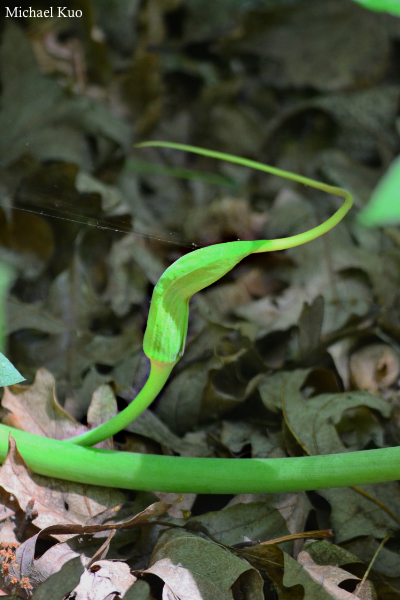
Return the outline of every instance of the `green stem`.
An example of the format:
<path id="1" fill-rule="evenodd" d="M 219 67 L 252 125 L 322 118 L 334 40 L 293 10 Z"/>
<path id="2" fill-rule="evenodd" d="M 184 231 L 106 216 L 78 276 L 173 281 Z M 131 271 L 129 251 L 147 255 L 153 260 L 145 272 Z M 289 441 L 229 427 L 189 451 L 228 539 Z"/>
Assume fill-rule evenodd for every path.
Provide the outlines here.
<path id="1" fill-rule="evenodd" d="M 68 439 L 69 443 L 82 446 L 89 446 L 94 445 L 114 435 L 123 429 L 136 418 L 151 404 L 163 387 L 166 382 L 175 363 L 168 364 L 151 361 L 151 367 L 149 376 L 144 386 L 129 406 L 107 422 L 81 435 Z"/>
<path id="2" fill-rule="evenodd" d="M 400 479 L 400 447 L 321 456 L 266 459 L 229 459 L 176 457 L 129 453 L 93 448 L 87 448 L 17 430 L 8 426 L 0 425 L 0 459 L 6 459 L 9 433 L 15 438 L 19 452 L 33 471 L 40 474 L 82 483 L 137 490 L 171 492 L 208 493 L 221 494 L 290 492 L 368 484 Z"/>
<path id="3" fill-rule="evenodd" d="M 259 253 L 267 251 L 276 251 L 291 248 L 306 243 L 315 239 L 327 232 L 340 222 L 352 206 L 353 201 L 352 196 L 348 191 L 342 188 L 326 184 L 297 174 L 241 157 L 236 156 L 221 152 L 184 144 L 170 142 L 156 141 L 149 141 L 136 144 L 136 147 L 162 147 L 184 151 L 237 164 L 299 183 L 327 193 L 342 197 L 345 201 L 332 217 L 320 225 L 308 231 L 291 237 L 273 240 L 266 240 L 264 244 L 252 253 Z"/>

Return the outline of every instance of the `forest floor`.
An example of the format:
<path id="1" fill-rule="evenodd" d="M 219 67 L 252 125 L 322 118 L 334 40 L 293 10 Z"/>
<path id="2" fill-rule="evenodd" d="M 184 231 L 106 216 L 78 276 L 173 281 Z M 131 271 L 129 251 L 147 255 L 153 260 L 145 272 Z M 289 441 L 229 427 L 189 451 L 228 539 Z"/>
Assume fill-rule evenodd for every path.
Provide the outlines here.
<path id="1" fill-rule="evenodd" d="M 363 229 L 354 220 L 400 148 L 400 19 L 367 11 L 348 0 L 223 0 L 113 0 L 77 0 L 68 7 L 83 14 L 74 18 L 1 18 L 0 259 L 13 267 L 14 278 L 7 301 L 7 356 L 27 381 L 4 390 L 2 423 L 62 440 L 104 421 L 131 402 L 146 380 L 150 366 L 141 348 L 152 290 L 163 271 L 180 257 L 200 247 L 237 240 L 273 239 L 301 233 L 327 219 L 339 207 L 339 199 L 250 169 L 173 150 L 134 147 L 134 143 L 151 139 L 185 143 L 243 156 L 345 188 L 354 195 L 354 206 L 343 222 L 325 236 L 299 248 L 248 257 L 216 283 L 192 299 L 186 351 L 154 405 L 106 445 L 117 450 L 166 455 L 244 459 L 338 453 L 399 445 L 400 435 L 400 229 Z M 400 599 L 400 488 L 398 482 L 296 493 L 223 495 L 129 491 L 72 483 L 33 475 L 13 446 L 0 474 L 1 593 L 35 599 L 220 600 Z M 123 526 L 137 515 L 135 526 Z"/>

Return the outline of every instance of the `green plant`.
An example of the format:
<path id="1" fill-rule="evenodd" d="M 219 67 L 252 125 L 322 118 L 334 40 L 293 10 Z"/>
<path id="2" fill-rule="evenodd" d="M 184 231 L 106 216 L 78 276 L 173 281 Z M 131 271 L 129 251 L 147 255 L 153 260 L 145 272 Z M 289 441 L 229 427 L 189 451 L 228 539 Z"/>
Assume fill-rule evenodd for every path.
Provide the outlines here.
<path id="1" fill-rule="evenodd" d="M 4 336 L 5 338 L 4 316 L 5 312 L 4 307 L 4 299 L 8 289 L 12 280 L 12 272 L 10 267 L 5 264 L 0 264 L 0 349 L 4 350 Z M 0 387 L 7 386 L 24 381 L 24 377 L 19 373 L 8 359 L 0 352 Z"/>
<path id="2" fill-rule="evenodd" d="M 149 142 L 144 144 L 178 149 L 232 162 L 292 180 L 344 198 L 344 204 L 324 223 L 307 232 L 284 239 L 264 241 L 239 241 L 202 248 L 184 256 L 165 271 L 154 290 L 144 342 L 144 350 L 151 362 L 150 376 L 144 387 L 130 406 L 106 423 L 80 436 L 64 441 L 57 441 L 20 431 L 0 424 L 0 455 L 3 459 L 7 455 L 8 436 L 12 435 L 28 464 L 35 472 L 80 482 L 132 489 L 208 493 L 277 492 L 357 485 L 398 479 L 400 475 L 398 463 L 400 448 L 390 448 L 332 455 L 277 459 L 257 459 L 243 460 L 187 458 L 128 453 L 84 447 L 95 444 L 115 434 L 145 410 L 161 390 L 175 364 L 183 354 L 187 331 L 188 301 L 193 294 L 216 281 L 249 254 L 290 248 L 310 241 L 330 230 L 345 216 L 352 204 L 352 197 L 346 190 L 328 185 L 249 160 L 221 153 L 190 146 L 161 142 Z"/>
<path id="3" fill-rule="evenodd" d="M 368 204 L 358 216 L 358 223 L 363 226 L 368 227 L 373 227 L 389 225 L 395 225 L 400 222 L 400 157 L 397 157 L 392 163 L 389 169 L 380 181 L 374 191 Z M 353 0 L 367 9 L 378 12 L 387 12 L 400 17 L 400 0 Z"/>
<path id="4" fill-rule="evenodd" d="M 400 222 L 400 157 L 397 157 L 392 163 L 387 171 L 373 192 L 368 204 L 358 215 L 358 221 L 361 226 L 372 227 L 390 225 L 395 225 Z"/>
<path id="5" fill-rule="evenodd" d="M 154 290 L 143 345 L 144 351 L 152 364 L 149 379 L 134 401 L 123 411 L 106 423 L 89 432 L 68 441 L 78 445 L 93 445 L 115 434 L 140 415 L 155 398 L 164 385 L 171 371 L 184 352 L 188 320 L 188 304 L 191 296 L 218 280 L 235 266 L 240 260 L 253 253 L 273 251 L 294 247 L 315 239 L 335 226 L 349 210 L 352 204 L 352 197 L 347 191 L 246 159 L 208 150 L 186 145 L 162 142 L 146 142 L 138 146 L 159 146 L 178 149 L 232 162 L 292 180 L 344 198 L 345 202 L 337 212 L 324 223 L 307 232 L 287 238 L 275 240 L 239 241 L 215 245 L 197 250 L 182 257 L 167 269 L 161 277 Z"/>
<path id="6" fill-rule="evenodd" d="M 400 0 L 353 0 L 356 2 L 366 8 L 373 11 L 382 12 L 388 12 L 394 15 L 400 16 Z"/>

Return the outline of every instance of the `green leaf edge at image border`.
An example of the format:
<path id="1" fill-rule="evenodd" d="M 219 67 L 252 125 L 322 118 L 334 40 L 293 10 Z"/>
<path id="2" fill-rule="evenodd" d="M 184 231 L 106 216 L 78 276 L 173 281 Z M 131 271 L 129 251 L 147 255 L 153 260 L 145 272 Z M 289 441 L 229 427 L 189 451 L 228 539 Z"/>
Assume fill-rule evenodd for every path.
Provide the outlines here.
<path id="1" fill-rule="evenodd" d="M 374 11 L 381 12 L 387 12 L 391 14 L 396 16 L 400 16 L 400 0 L 353 0 L 353 1 L 367 9 Z"/>
<path id="2" fill-rule="evenodd" d="M 390 225 L 395 225 L 400 223 L 400 155 L 391 164 L 387 172 L 379 182 L 377 186 L 373 192 L 368 204 L 359 214 L 357 220 L 359 225 L 366 227 L 374 227 Z"/>

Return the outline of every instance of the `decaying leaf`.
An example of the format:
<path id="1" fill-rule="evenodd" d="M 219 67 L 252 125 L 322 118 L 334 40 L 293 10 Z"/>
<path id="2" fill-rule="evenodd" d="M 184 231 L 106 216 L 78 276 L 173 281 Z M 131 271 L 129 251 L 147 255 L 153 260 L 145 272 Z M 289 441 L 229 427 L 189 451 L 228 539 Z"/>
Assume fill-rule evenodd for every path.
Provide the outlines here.
<path id="1" fill-rule="evenodd" d="M 335 0 L 327 3 L 325 9 L 321 12 L 317 1 L 309 0 L 305 3 L 291 3 L 288 10 L 280 11 L 275 8 L 275 23 L 271 28 L 261 27 L 256 19 L 247 21 L 247 30 L 242 31 L 239 42 L 242 51 L 253 52 L 261 55 L 264 60 L 263 79 L 277 86 L 311 87 L 316 89 L 333 91 L 353 86 L 357 77 L 364 77 L 370 80 L 375 79 L 385 66 L 385 49 L 389 41 L 389 17 L 377 19 L 375 15 L 354 4 Z M 369 35 L 373 36 L 377 46 L 373 49 L 366 41 Z M 336 61 L 324 61 L 326 56 L 335 56 Z M 270 13 L 266 12 L 264 19 L 271 18 Z"/>
<path id="2" fill-rule="evenodd" d="M 187 436 L 180 438 L 171 431 L 152 411 L 146 410 L 134 421 L 127 427 L 128 431 L 141 435 L 155 441 L 171 451 L 183 456 L 209 456 L 211 451 L 207 444 L 201 438 L 191 439 Z"/>
<path id="3" fill-rule="evenodd" d="M 357 538 L 346 544 L 346 548 L 361 561 L 365 564 L 370 564 L 374 557 L 373 570 L 388 577 L 397 578 L 400 572 L 400 558 L 397 553 L 384 546 L 380 549 L 377 555 L 376 554 L 381 542 L 372 535 L 369 536 Z"/>
<path id="4" fill-rule="evenodd" d="M 335 531 L 336 539 L 338 543 L 353 539 L 361 535 L 372 535 L 381 540 L 390 531 L 397 530 L 400 522 L 399 500 L 400 494 L 397 483 L 393 482 L 387 482 L 381 484 L 362 486 L 358 488 L 351 488 L 324 490 L 317 492 L 328 501 L 332 509 L 331 516 L 332 525 Z M 358 493 L 358 489 L 365 493 Z"/>
<path id="5" fill-rule="evenodd" d="M 396 381 L 400 373 L 400 361 L 399 356 L 396 351 L 386 344 L 373 344 L 360 349 L 352 354 L 350 358 L 350 373 L 352 382 L 357 389 L 370 391 L 372 393 L 376 393 L 389 387 Z"/>
<path id="6" fill-rule="evenodd" d="M 285 571 L 283 579 L 283 584 L 287 587 L 291 587 L 295 585 L 301 585 L 304 589 L 304 598 L 310 598 L 317 597 L 323 600 L 354 600 L 354 594 L 340 588 L 338 585 L 344 581 L 352 580 L 359 581 L 359 578 L 340 568 L 332 565 L 328 566 L 324 566 L 316 565 L 307 552 L 303 550 L 298 557 L 297 562 L 293 560 L 290 556 L 285 555 Z"/>
<path id="7" fill-rule="evenodd" d="M 89 518 L 108 507 L 116 506 L 125 500 L 125 495 L 117 490 L 110 490 L 96 486 L 87 486 L 44 477 L 34 474 L 25 463 L 17 449 L 14 440 L 10 437 L 9 453 L 6 460 L 0 469 L 0 484 L 4 490 L 13 495 L 18 501 L 20 507 L 24 509 L 33 497 L 38 515 L 34 522 L 36 526 L 42 528 L 61 523 L 69 522 L 84 525 Z"/>
<path id="8" fill-rule="evenodd" d="M 60 406 L 55 395 L 55 379 L 46 369 L 42 369 L 37 372 L 34 383 L 29 386 L 14 385 L 6 389 L 2 401 L 2 406 L 8 409 L 9 413 L 3 420 L 4 423 L 31 433 L 57 439 L 64 439 L 76 435 L 81 428 Z"/>
<path id="9" fill-rule="evenodd" d="M 76 600 L 96 600 L 99 598 L 105 598 L 109 595 L 117 595 L 122 596 L 135 581 L 136 579 L 130 572 L 128 565 L 122 562 L 114 562 L 103 560 L 95 563 L 83 572 L 78 586 L 74 588 L 74 592 Z"/>
<path id="10" fill-rule="evenodd" d="M 51 596 L 52 600 L 62 600 L 66 594 L 73 590 L 78 583 L 81 576 L 84 571 L 84 568 L 79 557 L 75 557 L 67 562 L 57 571 L 53 573 L 38 586 L 34 592 L 33 596 L 34 600 L 46 600 Z"/>
<path id="11" fill-rule="evenodd" d="M 232 588 L 239 579 L 247 583 L 243 586 L 244 598 L 263 599 L 261 577 L 257 572 L 244 562 L 227 552 L 217 545 L 185 532 L 170 530 L 163 534 L 153 554 L 150 566 L 144 573 L 156 575 L 160 578 L 175 597 L 190 597 L 197 600 L 212 600 L 217 597 L 225 600 L 233 599 Z M 199 555 L 203 557 L 199 562 Z"/>
<path id="12" fill-rule="evenodd" d="M 117 414 L 118 410 L 115 396 L 110 386 L 106 385 L 102 385 L 93 394 L 91 403 L 89 407 L 87 417 L 88 425 L 93 428 L 98 426 L 106 422 Z M 102 446 L 113 450 L 113 445 L 112 440 L 105 440 L 108 446 Z"/>
<path id="13" fill-rule="evenodd" d="M 91 165 L 90 149 L 76 126 L 82 123 L 95 135 L 101 131 L 104 136 L 120 144 L 127 144 L 128 134 L 122 123 L 100 105 L 83 98 L 68 99 L 60 85 L 55 81 L 41 74 L 38 70 L 32 50 L 27 39 L 14 23 L 8 23 L 9 26 L 3 40 L 1 52 L 3 91 L 2 111 L 0 115 L 0 125 L 5 134 L 0 147 L 1 164 L 12 162 L 24 154 L 28 147 L 30 153 L 43 160 L 63 160 L 67 162 L 77 162 L 89 170 Z"/>
<path id="14" fill-rule="evenodd" d="M 304 450 L 310 454 L 326 454 L 343 452 L 346 448 L 341 440 L 335 427 L 340 422 L 343 412 L 362 406 L 378 411 L 387 418 L 390 414 L 390 404 L 384 400 L 366 392 L 338 393 L 323 393 L 315 396 L 315 388 L 322 384 L 322 389 L 326 389 L 335 384 L 323 370 L 318 377 L 318 371 L 298 370 L 293 372 L 279 373 L 270 377 L 265 377 L 259 386 L 260 393 L 263 401 L 268 408 L 274 410 L 278 409 L 283 411 L 285 420 L 290 429 Z M 360 427 L 358 423 L 354 420 L 354 425 Z"/>
<path id="15" fill-rule="evenodd" d="M 274 505 L 276 501 L 273 497 L 268 498 L 263 501 L 233 505 L 221 511 L 208 513 L 199 517 L 195 517 L 188 520 L 186 527 L 195 529 L 196 525 L 200 525 L 206 529 L 215 539 L 225 545 L 232 546 L 248 540 L 254 540 L 263 541 L 283 536 L 289 533 L 284 519 L 279 511 Z"/>
<path id="16" fill-rule="evenodd" d="M 73 585 L 73 580 L 83 571 L 83 567 L 79 559 L 79 555 L 69 548 L 67 544 L 57 544 L 52 547 L 39 558 L 35 560 L 35 552 L 38 535 L 32 537 L 23 544 L 19 546 L 12 551 L 10 545 L 6 551 L 8 555 L 12 552 L 10 559 L 6 559 L 8 565 L 6 569 L 4 560 L 2 570 L 4 581 L 3 586 L 5 590 L 11 593 L 18 590 L 22 595 L 23 598 L 29 598 L 34 591 L 40 584 L 44 582 L 52 575 L 60 571 L 64 565 L 72 562 L 68 568 L 68 575 L 72 577 L 68 585 Z"/>
<path id="17" fill-rule="evenodd" d="M 31 594 L 38 586 L 42 588 L 37 593 L 39 598 L 46 598 L 45 594 L 51 589 L 47 581 L 51 576 L 62 570 L 64 565 L 70 564 L 66 571 L 55 578 L 54 584 L 62 590 L 72 590 L 72 582 L 77 583 L 82 574 L 81 580 L 76 590 L 84 599 L 87 592 L 94 593 L 97 588 L 103 589 L 110 585 L 116 592 L 121 594 L 131 586 L 135 579 L 130 573 L 126 563 L 113 563 L 109 561 L 95 560 L 96 554 L 90 561 L 82 554 L 79 563 L 76 559 L 80 557 L 73 548 L 72 541 L 54 545 L 39 558 L 35 558 L 36 544 L 40 538 L 51 536 L 59 538 L 66 534 L 93 534 L 104 531 L 114 532 L 118 530 L 135 528 L 148 523 L 149 519 L 156 518 L 167 511 L 171 504 L 164 502 L 156 502 L 137 514 L 131 519 L 122 523 L 105 525 L 53 525 L 46 527 L 22 544 L 3 544 L 3 555 L 4 559 L 2 571 L 3 576 L 2 587 L 8 591 L 19 589 L 23 590 L 23 597 L 29 598 Z M 97 577 L 93 576 L 100 571 L 103 566 L 104 570 Z M 87 565 L 83 572 L 83 564 Z M 79 548 L 79 539 L 76 547 Z"/>

